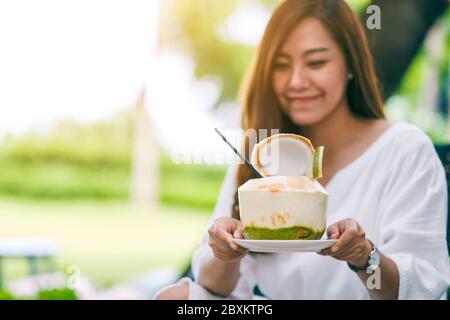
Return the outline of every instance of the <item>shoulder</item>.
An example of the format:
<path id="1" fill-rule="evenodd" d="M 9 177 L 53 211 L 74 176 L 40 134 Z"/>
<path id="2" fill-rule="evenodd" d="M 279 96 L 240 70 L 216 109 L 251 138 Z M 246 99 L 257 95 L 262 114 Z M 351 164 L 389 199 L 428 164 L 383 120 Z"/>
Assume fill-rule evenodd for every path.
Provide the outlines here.
<path id="1" fill-rule="evenodd" d="M 397 158 L 402 158 L 406 156 L 410 157 L 415 156 L 420 157 L 437 156 L 432 140 L 429 137 L 424 131 L 415 125 L 405 122 L 394 122 L 386 133 L 388 136 L 386 140 L 385 149 L 387 151 L 387 155 Z"/>
<path id="2" fill-rule="evenodd" d="M 431 174 L 435 173 L 439 175 L 445 176 L 444 168 L 433 143 L 429 136 L 421 129 L 415 125 L 404 122 L 397 122 L 392 124 L 389 134 L 378 155 L 383 165 L 385 165 L 396 173 L 395 176 L 399 176 L 402 171 L 408 179 L 414 174 L 419 172 Z"/>
<path id="3" fill-rule="evenodd" d="M 393 132 L 393 137 L 400 140 L 399 142 L 404 143 L 410 144 L 425 143 L 432 144 L 431 140 L 425 132 L 417 126 L 413 124 L 401 121 L 392 123 L 390 130 L 394 131 Z"/>

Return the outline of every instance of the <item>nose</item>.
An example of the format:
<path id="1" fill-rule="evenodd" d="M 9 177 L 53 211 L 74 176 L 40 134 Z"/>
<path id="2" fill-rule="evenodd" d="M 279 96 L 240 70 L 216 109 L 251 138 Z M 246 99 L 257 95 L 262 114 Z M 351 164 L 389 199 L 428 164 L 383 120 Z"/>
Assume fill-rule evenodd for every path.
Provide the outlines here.
<path id="1" fill-rule="evenodd" d="M 290 76 L 288 85 L 290 89 L 300 89 L 305 88 L 309 86 L 310 80 L 308 74 L 303 70 L 299 68 L 293 68 Z"/>

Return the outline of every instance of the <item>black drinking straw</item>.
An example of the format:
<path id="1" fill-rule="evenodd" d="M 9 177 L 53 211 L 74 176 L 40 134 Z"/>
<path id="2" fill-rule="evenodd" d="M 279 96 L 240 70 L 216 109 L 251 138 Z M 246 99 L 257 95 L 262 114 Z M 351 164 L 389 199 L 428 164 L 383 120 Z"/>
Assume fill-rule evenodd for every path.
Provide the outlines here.
<path id="1" fill-rule="evenodd" d="M 236 155 L 238 155 L 241 160 L 250 168 L 254 175 L 258 178 L 263 178 L 263 177 L 254 167 L 235 147 L 230 143 L 220 131 L 216 128 L 215 129 L 215 130 L 217 133 L 230 148 L 234 151 Z"/>

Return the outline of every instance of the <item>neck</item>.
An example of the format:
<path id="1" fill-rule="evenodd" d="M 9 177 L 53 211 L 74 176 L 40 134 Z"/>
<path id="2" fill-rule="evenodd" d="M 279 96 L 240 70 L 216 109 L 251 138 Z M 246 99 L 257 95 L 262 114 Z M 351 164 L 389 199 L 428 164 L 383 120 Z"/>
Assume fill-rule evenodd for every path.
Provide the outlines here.
<path id="1" fill-rule="evenodd" d="M 352 114 L 346 102 L 343 102 L 336 110 L 325 119 L 318 123 L 310 126 L 302 127 L 299 133 L 310 139 L 314 146 L 324 146 L 328 155 L 334 155 L 337 151 L 350 144 L 358 134 L 359 130 L 363 128 L 363 124 L 364 120 L 357 117 Z"/>

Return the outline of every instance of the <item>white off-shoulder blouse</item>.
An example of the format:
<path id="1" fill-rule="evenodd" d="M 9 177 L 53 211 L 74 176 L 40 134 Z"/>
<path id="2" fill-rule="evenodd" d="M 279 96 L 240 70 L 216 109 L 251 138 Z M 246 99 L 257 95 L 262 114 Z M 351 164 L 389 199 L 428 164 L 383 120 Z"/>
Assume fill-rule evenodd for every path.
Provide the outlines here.
<path id="1" fill-rule="evenodd" d="M 398 267 L 400 276 L 399 299 L 436 299 L 443 298 L 450 283 L 450 271 L 446 237 L 447 213 L 447 189 L 445 172 L 431 141 L 425 133 L 413 125 L 398 121 L 384 132 L 363 154 L 338 172 L 325 187 L 329 194 L 327 213 L 328 225 L 346 218 L 356 219 L 364 229 L 368 238 L 378 247 L 379 251 L 394 261 Z M 249 254 L 242 259 L 239 280 L 229 299 L 252 299 L 255 285 L 270 299 L 370 299 L 368 290 L 355 273 L 349 269 L 345 262 L 313 253 L 276 253 L 272 254 Z M 192 265 L 195 282 L 185 279 L 190 284 L 189 299 L 220 299 L 201 287 L 197 282 L 202 263 L 213 256 L 207 241 L 206 229 L 199 247 L 193 256 Z M 236 184 L 236 166 L 230 166 L 223 184 L 219 199 L 210 220 L 211 225 L 217 217 L 230 216 Z"/>

